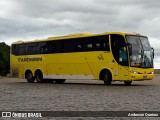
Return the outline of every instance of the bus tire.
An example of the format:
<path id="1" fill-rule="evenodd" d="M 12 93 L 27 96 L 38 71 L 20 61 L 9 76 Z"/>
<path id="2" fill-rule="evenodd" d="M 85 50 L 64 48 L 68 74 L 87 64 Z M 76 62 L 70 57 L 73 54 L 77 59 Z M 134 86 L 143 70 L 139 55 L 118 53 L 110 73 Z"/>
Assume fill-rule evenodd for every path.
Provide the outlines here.
<path id="1" fill-rule="evenodd" d="M 26 70 L 25 77 L 28 83 L 32 83 L 36 80 L 35 79 L 31 71 L 27 71 Z"/>
<path id="2" fill-rule="evenodd" d="M 132 82 L 133 81 L 124 81 L 124 83 L 126 86 L 130 86 Z"/>
<path id="3" fill-rule="evenodd" d="M 111 73 L 108 71 L 104 71 L 102 75 L 102 79 L 103 79 L 105 85 L 111 85 L 112 79 Z"/>
<path id="4" fill-rule="evenodd" d="M 58 79 L 60 80 L 55 80 L 55 83 L 60 84 L 61 84 L 65 82 L 65 79 Z"/>
<path id="5" fill-rule="evenodd" d="M 35 76 L 37 83 L 43 83 L 44 82 L 43 75 L 42 71 L 41 70 L 37 70 L 39 71 L 36 71 Z"/>

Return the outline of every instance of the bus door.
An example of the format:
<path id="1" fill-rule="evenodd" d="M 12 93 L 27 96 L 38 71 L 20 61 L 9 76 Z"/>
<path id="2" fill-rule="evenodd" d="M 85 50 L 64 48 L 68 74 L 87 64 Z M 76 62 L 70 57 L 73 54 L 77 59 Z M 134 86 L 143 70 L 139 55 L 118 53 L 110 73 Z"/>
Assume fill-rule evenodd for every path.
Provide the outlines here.
<path id="1" fill-rule="evenodd" d="M 129 69 L 128 64 L 127 50 L 125 46 L 122 46 L 119 50 L 119 74 L 120 80 L 128 80 L 129 77 L 128 76 Z"/>
<path id="2" fill-rule="evenodd" d="M 117 64 L 118 68 L 118 73 L 117 73 L 119 77 L 119 80 L 128 80 L 129 77 L 128 76 L 129 69 L 128 64 L 128 57 L 127 53 L 126 44 L 124 37 L 121 35 L 111 35 L 111 43 L 112 53 L 115 60 Z"/>

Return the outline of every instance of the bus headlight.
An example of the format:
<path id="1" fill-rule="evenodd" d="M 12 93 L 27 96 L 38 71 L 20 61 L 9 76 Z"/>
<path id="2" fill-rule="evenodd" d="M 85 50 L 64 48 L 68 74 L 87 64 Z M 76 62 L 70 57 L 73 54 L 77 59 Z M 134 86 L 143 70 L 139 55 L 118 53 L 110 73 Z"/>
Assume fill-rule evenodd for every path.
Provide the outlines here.
<path id="1" fill-rule="evenodd" d="M 154 72 L 150 72 L 149 74 L 154 74 Z"/>
<path id="2" fill-rule="evenodd" d="M 131 73 L 135 74 L 139 74 L 138 73 L 137 71 L 133 71 L 132 69 Z"/>

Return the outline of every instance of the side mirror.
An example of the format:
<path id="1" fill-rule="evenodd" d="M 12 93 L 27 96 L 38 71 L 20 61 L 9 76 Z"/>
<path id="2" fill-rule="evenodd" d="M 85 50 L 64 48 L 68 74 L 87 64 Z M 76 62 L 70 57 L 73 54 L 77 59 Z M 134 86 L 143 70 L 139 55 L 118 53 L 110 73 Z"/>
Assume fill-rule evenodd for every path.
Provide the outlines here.
<path id="1" fill-rule="evenodd" d="M 154 48 L 151 48 L 152 54 L 154 59 Z"/>

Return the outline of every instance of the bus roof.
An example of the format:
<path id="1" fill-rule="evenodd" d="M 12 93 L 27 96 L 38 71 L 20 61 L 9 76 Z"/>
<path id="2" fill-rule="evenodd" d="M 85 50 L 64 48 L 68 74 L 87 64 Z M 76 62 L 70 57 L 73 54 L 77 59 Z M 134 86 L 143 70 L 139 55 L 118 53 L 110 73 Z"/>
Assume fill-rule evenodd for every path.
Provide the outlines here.
<path id="1" fill-rule="evenodd" d="M 21 40 L 11 43 L 14 44 L 28 43 L 39 42 L 49 41 L 56 40 L 60 40 L 74 38 L 88 37 L 93 36 L 107 35 L 112 34 L 128 35 L 138 35 L 143 36 L 145 35 L 138 34 L 134 32 L 108 32 L 98 33 L 98 34 L 86 32 L 87 33 L 80 33 L 74 34 L 70 34 L 62 36 L 57 36 L 49 37 L 46 39 L 38 39 L 34 40 L 24 41 Z"/>

